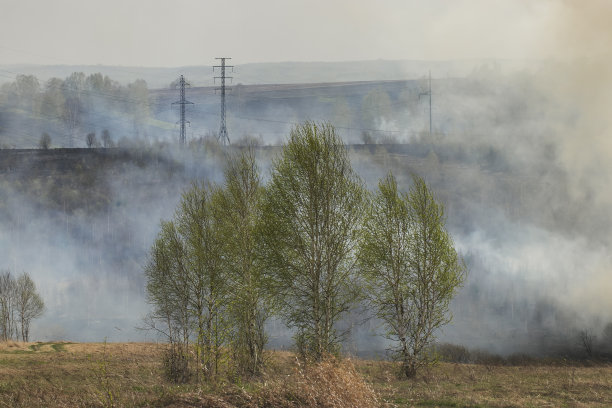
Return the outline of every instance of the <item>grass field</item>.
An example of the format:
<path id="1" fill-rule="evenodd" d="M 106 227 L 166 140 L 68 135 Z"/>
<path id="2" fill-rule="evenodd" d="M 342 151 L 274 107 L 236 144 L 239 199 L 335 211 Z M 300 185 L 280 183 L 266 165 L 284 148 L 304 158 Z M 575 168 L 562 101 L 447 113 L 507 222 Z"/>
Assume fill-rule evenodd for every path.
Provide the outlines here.
<path id="1" fill-rule="evenodd" d="M 360 360 L 333 362 L 317 367 L 299 368 L 293 354 L 286 352 L 270 352 L 266 372 L 261 378 L 250 382 L 199 386 L 195 384 L 175 385 L 163 380 L 160 354 L 163 346 L 149 343 L 11 343 L 0 343 L 0 406 L 13 407 L 150 407 L 235 407 L 281 406 L 288 407 L 311 406 L 334 407 L 357 406 L 492 407 L 612 407 L 612 366 L 605 364 L 565 364 L 562 360 L 547 364 L 531 363 L 527 365 L 507 366 L 443 363 L 420 373 L 415 380 L 403 380 L 396 377 L 397 368 L 390 362 Z"/>

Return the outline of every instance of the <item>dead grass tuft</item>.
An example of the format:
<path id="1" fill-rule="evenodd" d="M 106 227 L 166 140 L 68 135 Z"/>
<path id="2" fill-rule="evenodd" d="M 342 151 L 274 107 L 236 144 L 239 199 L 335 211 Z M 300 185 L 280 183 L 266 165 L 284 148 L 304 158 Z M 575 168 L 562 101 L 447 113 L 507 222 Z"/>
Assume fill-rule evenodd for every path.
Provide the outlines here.
<path id="1" fill-rule="evenodd" d="M 297 407 L 316 407 L 337 408 L 360 407 L 366 408 L 380 406 L 377 394 L 358 372 L 350 359 L 340 360 L 329 358 L 319 364 L 305 365 L 301 364 L 296 359 L 296 367 L 294 373 L 282 381 L 278 381 L 262 388 L 260 395 L 260 406 Z"/>

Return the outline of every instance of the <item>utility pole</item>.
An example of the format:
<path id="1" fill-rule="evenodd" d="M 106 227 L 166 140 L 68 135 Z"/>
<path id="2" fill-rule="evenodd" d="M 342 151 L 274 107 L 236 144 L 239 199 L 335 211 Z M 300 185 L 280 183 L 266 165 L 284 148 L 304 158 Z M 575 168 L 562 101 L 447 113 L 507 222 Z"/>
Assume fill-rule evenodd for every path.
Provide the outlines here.
<path id="1" fill-rule="evenodd" d="M 421 97 L 422 96 L 429 96 L 429 135 L 431 138 L 432 128 L 432 100 L 431 79 L 431 71 L 429 71 L 429 79 L 428 81 L 429 87 L 427 92 L 419 93 L 419 101 Z"/>
<path id="2" fill-rule="evenodd" d="M 231 79 L 234 77 L 227 77 L 225 73 L 226 73 L 226 68 L 232 68 L 233 73 L 233 66 L 227 66 L 225 61 L 232 58 L 218 57 L 217 60 L 221 60 L 221 65 L 213 66 L 213 73 L 215 68 L 221 68 L 221 76 L 217 77 L 214 77 L 214 79 L 221 79 L 221 87 L 214 90 L 221 90 L 221 117 L 220 128 L 218 138 L 219 142 L 225 145 L 229 145 L 230 142 L 226 126 L 225 104 L 225 100 L 226 90 L 231 90 L 231 88 L 226 88 L 225 81 L 227 79 Z"/>
<path id="3" fill-rule="evenodd" d="M 184 76 L 180 75 L 178 87 L 180 88 L 180 100 L 171 104 L 173 105 L 177 104 L 180 105 L 180 120 L 176 123 L 180 123 L 180 130 L 179 143 L 184 146 L 186 143 L 186 133 L 185 124 L 190 122 L 185 120 L 185 106 L 193 103 L 185 99 L 185 87 L 191 85 L 185 81 Z"/>

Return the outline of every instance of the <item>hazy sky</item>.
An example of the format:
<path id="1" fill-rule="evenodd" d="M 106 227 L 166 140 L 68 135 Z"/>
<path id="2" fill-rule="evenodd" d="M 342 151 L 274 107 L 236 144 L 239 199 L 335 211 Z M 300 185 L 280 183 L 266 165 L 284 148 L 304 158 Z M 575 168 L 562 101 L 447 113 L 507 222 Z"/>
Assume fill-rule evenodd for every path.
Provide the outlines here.
<path id="1" fill-rule="evenodd" d="M 330 61 L 384 59 L 416 59 L 531 58 L 548 40 L 548 28 L 563 0 L 300 0 L 103 0 L 0 0 L 0 63 L 82 64 L 161 66 L 210 65 L 216 56 L 232 56 L 234 63 L 290 61 Z"/>

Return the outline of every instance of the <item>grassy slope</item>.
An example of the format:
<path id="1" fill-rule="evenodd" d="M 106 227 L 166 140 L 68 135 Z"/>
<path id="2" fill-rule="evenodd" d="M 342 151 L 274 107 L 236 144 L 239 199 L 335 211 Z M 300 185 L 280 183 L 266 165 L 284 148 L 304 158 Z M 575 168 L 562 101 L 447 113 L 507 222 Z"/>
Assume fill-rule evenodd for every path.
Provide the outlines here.
<path id="1" fill-rule="evenodd" d="M 213 406 L 224 407 L 257 405 L 255 396 L 265 394 L 268 402 L 274 399 L 269 395 L 280 392 L 279 385 L 295 368 L 294 358 L 288 353 L 271 352 L 267 373 L 263 381 L 231 385 L 198 387 L 194 384 L 178 386 L 167 383 L 161 376 L 160 357 L 161 346 L 154 344 L 124 343 L 99 344 L 47 343 L 11 343 L 0 344 L 0 406 L 25 407 L 120 406 Z M 556 365 L 509 366 L 495 366 L 442 363 L 427 372 L 422 372 L 415 381 L 400 380 L 395 375 L 395 367 L 389 362 L 355 361 L 355 368 L 378 393 L 382 406 L 505 407 L 552 406 L 612 406 L 612 367 L 601 365 L 589 367 Z M 325 390 L 334 388 L 328 384 Z"/>

